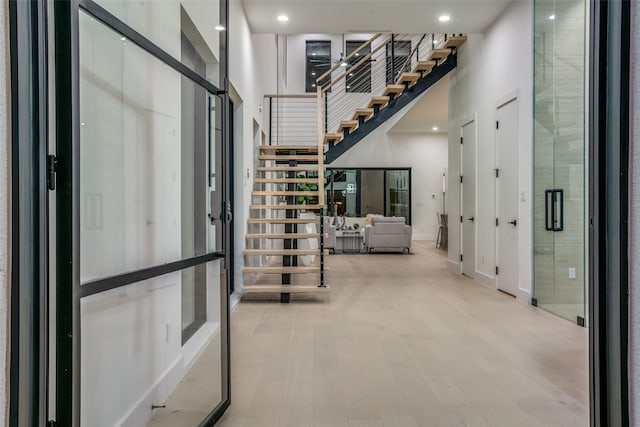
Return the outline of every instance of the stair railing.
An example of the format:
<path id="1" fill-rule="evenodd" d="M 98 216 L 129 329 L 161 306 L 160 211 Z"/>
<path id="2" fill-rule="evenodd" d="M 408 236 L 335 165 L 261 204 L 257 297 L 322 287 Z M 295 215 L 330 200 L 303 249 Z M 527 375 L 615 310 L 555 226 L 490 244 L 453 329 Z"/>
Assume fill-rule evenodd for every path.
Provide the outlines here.
<path id="1" fill-rule="evenodd" d="M 318 142 L 319 149 L 324 150 L 324 136 L 329 133 L 337 133 L 341 122 L 351 120 L 357 108 L 367 108 L 372 96 L 381 96 L 387 84 L 396 84 L 404 72 L 411 71 L 419 61 L 426 61 L 433 50 L 442 46 L 446 39 L 446 34 L 376 34 L 346 58 L 316 79 L 317 90 Z"/>

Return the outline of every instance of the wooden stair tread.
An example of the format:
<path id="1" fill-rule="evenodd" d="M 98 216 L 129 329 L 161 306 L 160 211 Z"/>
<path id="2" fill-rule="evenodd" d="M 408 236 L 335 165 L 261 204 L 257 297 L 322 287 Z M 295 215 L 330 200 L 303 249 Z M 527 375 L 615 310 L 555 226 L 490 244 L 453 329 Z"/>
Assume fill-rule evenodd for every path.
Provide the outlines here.
<path id="1" fill-rule="evenodd" d="M 334 144 L 340 142 L 343 138 L 343 134 L 341 133 L 326 133 L 324 137 L 324 144 L 328 144 L 332 141 L 334 141 Z"/>
<path id="2" fill-rule="evenodd" d="M 330 286 L 321 287 L 309 285 L 257 285 L 247 285 L 242 288 L 243 293 L 330 293 Z"/>
<path id="3" fill-rule="evenodd" d="M 319 224 L 320 221 L 319 218 L 308 219 L 302 218 L 249 218 L 248 221 L 249 224 L 315 224 Z"/>
<path id="4" fill-rule="evenodd" d="M 390 98 L 389 96 L 373 96 L 371 100 L 368 105 L 369 108 L 372 108 L 377 105 L 381 108 L 383 107 L 389 102 Z"/>
<path id="5" fill-rule="evenodd" d="M 345 129 L 349 129 L 347 130 L 351 131 L 357 128 L 359 124 L 357 120 L 345 120 L 347 121 L 342 121 L 340 122 L 339 131 L 343 131 Z"/>
<path id="6" fill-rule="evenodd" d="M 464 44 L 468 37 L 464 36 L 452 36 L 446 39 L 448 40 L 444 43 L 443 49 L 444 48 L 448 48 L 453 49 L 457 48 L 463 44 Z"/>
<path id="7" fill-rule="evenodd" d="M 409 73 L 410 72 L 404 72 L 400 77 L 399 81 L 397 81 L 401 84 L 406 83 L 414 83 L 421 78 L 421 74 L 413 72 Z"/>
<path id="8" fill-rule="evenodd" d="M 298 183 L 317 183 L 319 182 L 317 177 L 311 177 L 309 178 L 257 178 L 253 181 L 258 184 L 277 184 Z"/>
<path id="9" fill-rule="evenodd" d="M 413 70 L 412 72 L 429 71 L 436 65 L 435 61 L 419 61 L 416 66 Z"/>
<path id="10" fill-rule="evenodd" d="M 276 205 L 250 205 L 250 209 L 256 210 L 260 209 L 265 210 L 263 209 L 284 210 L 306 210 L 304 209 L 312 210 L 316 210 L 320 209 L 324 207 L 324 205 L 311 205 L 299 204 L 293 205 L 285 204 L 281 205 L 280 204 Z"/>
<path id="11" fill-rule="evenodd" d="M 244 251 L 244 255 L 249 256 L 301 256 L 316 255 L 320 255 L 320 250 L 318 249 L 315 250 L 311 249 L 248 249 Z M 325 255 L 330 251 L 325 250 Z"/>
<path id="12" fill-rule="evenodd" d="M 354 114 L 353 116 L 353 120 L 357 120 L 361 117 L 364 117 L 365 120 L 369 119 L 374 113 L 374 109 L 372 108 L 359 108 L 357 109 L 356 109 Z"/>
<path id="13" fill-rule="evenodd" d="M 317 233 L 254 233 L 252 234 L 246 234 L 246 239 L 254 240 L 257 239 L 298 239 L 319 238 L 321 234 Z"/>
<path id="14" fill-rule="evenodd" d="M 255 171 L 262 172 L 286 172 L 295 171 L 293 172 L 302 171 L 318 171 L 318 164 L 311 164 L 309 165 L 287 166 L 258 166 Z"/>
<path id="15" fill-rule="evenodd" d="M 296 266 L 269 266 L 265 267 L 244 267 L 243 270 L 244 273 L 258 273 L 281 274 L 299 274 L 320 273 L 320 267 Z"/>
<path id="16" fill-rule="evenodd" d="M 436 59 L 440 60 L 445 59 L 451 54 L 451 49 L 447 48 L 443 48 L 445 49 L 434 49 L 431 53 L 428 60 L 432 60 Z"/>
<path id="17" fill-rule="evenodd" d="M 280 155 L 274 154 L 276 155 L 259 155 L 257 160 L 265 160 L 263 161 L 272 160 L 301 160 L 318 161 L 318 155 Z"/>
<path id="18" fill-rule="evenodd" d="M 317 152 L 318 150 L 317 145 L 262 145 L 258 147 L 260 151 L 294 151 L 292 150 L 299 151 L 313 151 Z"/>
<path id="19" fill-rule="evenodd" d="M 319 193 L 319 191 L 253 191 L 252 194 L 254 196 L 317 196 Z"/>
<path id="20" fill-rule="evenodd" d="M 385 96 L 392 95 L 398 95 L 405 91 L 405 87 L 404 85 L 394 84 L 388 84 L 383 92 Z"/>

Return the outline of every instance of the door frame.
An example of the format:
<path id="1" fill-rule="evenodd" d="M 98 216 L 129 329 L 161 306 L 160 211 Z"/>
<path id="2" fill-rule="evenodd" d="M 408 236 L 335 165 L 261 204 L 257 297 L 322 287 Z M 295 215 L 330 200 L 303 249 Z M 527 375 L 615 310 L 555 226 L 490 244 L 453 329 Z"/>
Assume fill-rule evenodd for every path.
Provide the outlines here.
<path id="1" fill-rule="evenodd" d="M 462 142 L 463 134 L 463 128 L 472 123 L 474 127 L 475 141 L 474 172 L 475 177 L 474 178 L 475 188 L 473 189 L 474 195 L 474 215 L 477 215 L 477 156 L 478 126 L 477 113 L 473 113 L 465 118 L 460 125 L 460 137 Z M 474 275 L 473 279 L 476 280 L 475 275 L 477 272 L 477 229 L 474 222 L 474 234 L 473 238 L 474 254 L 473 267 Z M 459 210 L 461 218 L 463 217 L 464 195 L 464 182 L 458 182 L 459 188 Z M 459 223 L 459 255 L 464 256 L 463 250 L 464 232 L 463 233 L 464 223 L 462 219 Z M 464 177 L 464 144 L 461 142 L 460 154 L 459 159 L 460 175 Z M 459 263 L 459 272 L 463 275 L 463 262 L 458 257 Z M 449 223 L 452 221 L 449 218 Z"/>
<path id="2" fill-rule="evenodd" d="M 516 126 L 519 128 L 519 115 L 520 111 L 519 98 L 519 93 L 516 91 L 502 98 L 496 105 L 496 123 L 497 121 L 497 113 L 499 109 L 504 107 L 513 102 L 518 102 L 518 113 Z M 502 220 L 499 215 L 499 203 L 500 199 L 499 184 L 499 171 L 495 179 L 495 214 L 497 222 Z M 495 228 L 495 261 L 496 271 L 498 271 L 500 265 L 499 250 L 499 224 Z M 522 291 L 520 287 L 520 277 L 519 252 L 516 260 L 517 282 L 514 297 L 519 298 Z M 501 168 L 498 162 L 499 156 L 498 157 L 499 150 L 497 142 L 497 134 L 499 129 L 495 129 L 494 138 L 494 148 L 495 152 L 494 163 L 497 172 Z M 495 274 L 495 286 L 499 291 L 500 274 Z M 520 242 L 519 228 L 517 230 L 518 237 L 517 242 L 518 246 Z M 518 155 L 515 161 L 519 161 L 519 149 Z M 520 216 L 518 211 L 518 222 L 520 223 Z M 516 142 L 519 148 L 519 138 Z M 518 178 L 518 189 L 519 187 L 519 175 Z"/>
<path id="3" fill-rule="evenodd" d="M 630 125 L 632 114 L 630 110 L 630 76 L 631 2 L 591 0 L 589 14 L 589 141 L 589 283 L 589 320 L 590 415 L 592 427 L 613 425 L 627 427 L 630 421 L 628 347 L 629 335 L 629 192 Z"/>

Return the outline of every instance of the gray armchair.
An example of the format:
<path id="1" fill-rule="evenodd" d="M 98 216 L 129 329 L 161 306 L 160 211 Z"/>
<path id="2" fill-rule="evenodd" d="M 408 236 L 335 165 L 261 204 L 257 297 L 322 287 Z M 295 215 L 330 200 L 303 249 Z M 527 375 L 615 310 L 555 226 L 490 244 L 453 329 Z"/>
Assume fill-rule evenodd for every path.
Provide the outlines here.
<path id="1" fill-rule="evenodd" d="M 370 225 L 365 226 L 365 245 L 369 253 L 376 249 L 389 250 L 400 250 L 409 252 L 411 245 L 411 241 L 412 233 L 411 226 L 405 224 L 405 217 L 373 217 Z"/>

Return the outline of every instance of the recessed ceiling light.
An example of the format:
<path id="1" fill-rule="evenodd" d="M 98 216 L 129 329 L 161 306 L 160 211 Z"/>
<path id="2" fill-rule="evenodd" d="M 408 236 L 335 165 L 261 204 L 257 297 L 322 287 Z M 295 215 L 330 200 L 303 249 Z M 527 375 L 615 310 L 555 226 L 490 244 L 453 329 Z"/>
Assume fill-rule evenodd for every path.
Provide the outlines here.
<path id="1" fill-rule="evenodd" d="M 437 19 L 441 22 L 447 22 L 451 19 L 449 15 L 442 15 Z"/>
<path id="2" fill-rule="evenodd" d="M 351 86 L 349 85 L 345 87 L 348 89 L 351 89 Z"/>
<path id="3" fill-rule="evenodd" d="M 341 65 L 342 67 L 346 67 L 348 65 L 347 62 L 342 62 Z"/>
<path id="4" fill-rule="evenodd" d="M 352 77 L 353 75 L 353 73 L 350 73 L 349 76 Z"/>
<path id="5" fill-rule="evenodd" d="M 286 22 L 289 21 L 289 17 L 286 15 L 280 15 L 277 17 L 278 21 L 282 22 Z"/>
<path id="6" fill-rule="evenodd" d="M 217 31 L 224 31 L 225 29 L 225 27 L 220 25 L 218 25 L 213 28 Z"/>
<path id="7" fill-rule="evenodd" d="M 311 75 L 314 76 L 316 75 L 316 72 L 312 72 Z"/>
<path id="8" fill-rule="evenodd" d="M 316 52 L 314 52 L 313 51 L 312 56 L 316 56 Z"/>
<path id="9" fill-rule="evenodd" d="M 313 85 L 312 83 L 312 87 L 316 87 L 316 86 L 315 82 Z"/>
<path id="10" fill-rule="evenodd" d="M 435 126 L 431 129 L 434 131 L 438 131 L 438 127 Z"/>
<path id="11" fill-rule="evenodd" d="M 120 38 L 122 41 L 126 41 L 126 37 L 122 37 Z"/>
<path id="12" fill-rule="evenodd" d="M 360 54 L 359 53 L 355 53 L 355 56 L 359 56 Z"/>
<path id="13" fill-rule="evenodd" d="M 555 20 L 555 14 L 553 14 L 549 16 L 550 21 L 551 20 Z"/>

